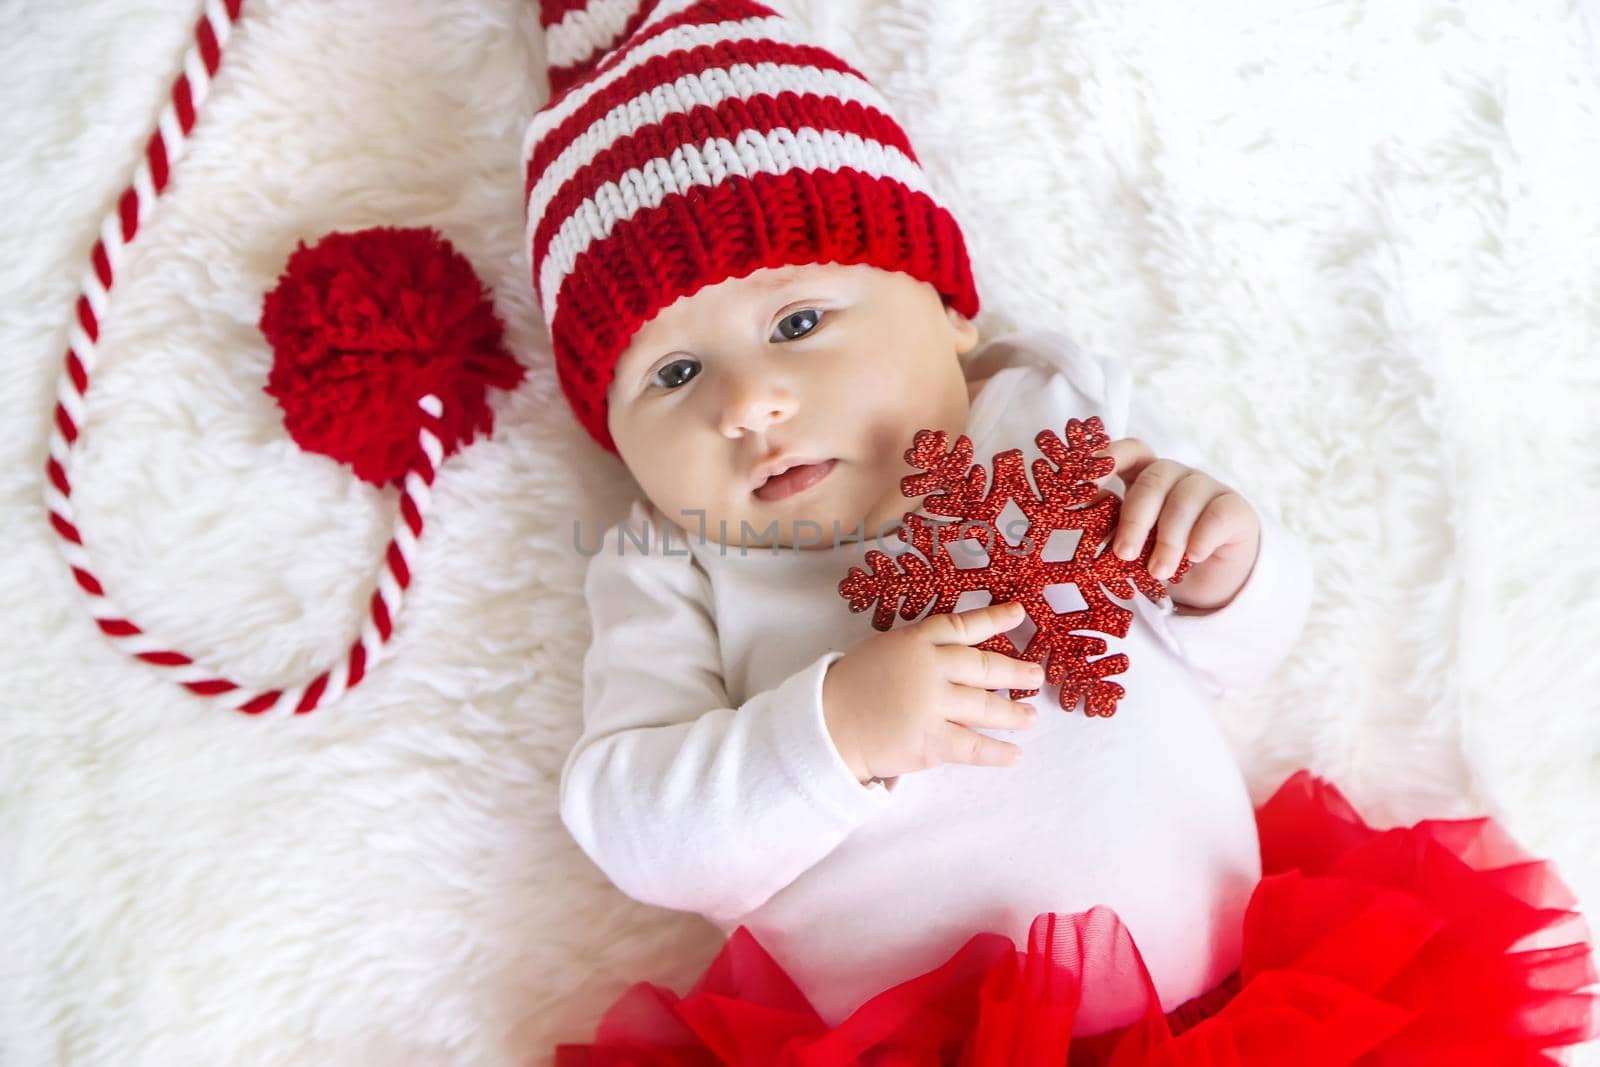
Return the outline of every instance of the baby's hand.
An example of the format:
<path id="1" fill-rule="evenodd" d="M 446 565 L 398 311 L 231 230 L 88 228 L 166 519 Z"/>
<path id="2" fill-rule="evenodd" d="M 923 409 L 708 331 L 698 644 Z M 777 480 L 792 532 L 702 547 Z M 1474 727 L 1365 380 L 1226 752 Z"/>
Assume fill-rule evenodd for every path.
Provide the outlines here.
<path id="1" fill-rule="evenodd" d="M 823 678 L 823 718 L 837 750 L 858 779 L 887 778 L 949 762 L 994 766 L 1009 766 L 1021 756 L 1019 747 L 970 729 L 1017 729 L 1031 727 L 1037 719 L 1032 705 L 992 692 L 1040 688 L 1044 680 L 1041 665 L 971 646 L 1016 627 L 1025 616 L 1020 603 L 1007 602 L 964 611 L 935 613 L 904 627 L 871 635 L 830 665 Z"/>
<path id="2" fill-rule="evenodd" d="M 1252 506 L 1237 492 L 1206 474 L 1177 461 L 1158 458 L 1143 440 L 1129 437 L 1112 442 L 1094 456 L 1112 456 L 1117 463 L 1113 472 L 1126 486 L 1117 529 L 1113 533 L 1112 551 L 1120 558 L 1131 559 L 1139 554 L 1153 525 L 1157 531 L 1157 543 L 1146 569 L 1158 581 L 1167 581 L 1184 555 L 1192 562 L 1180 583 L 1167 587 L 1176 604 L 1204 611 L 1228 604 L 1244 584 L 1254 566 L 1260 539 L 1260 521 Z"/>

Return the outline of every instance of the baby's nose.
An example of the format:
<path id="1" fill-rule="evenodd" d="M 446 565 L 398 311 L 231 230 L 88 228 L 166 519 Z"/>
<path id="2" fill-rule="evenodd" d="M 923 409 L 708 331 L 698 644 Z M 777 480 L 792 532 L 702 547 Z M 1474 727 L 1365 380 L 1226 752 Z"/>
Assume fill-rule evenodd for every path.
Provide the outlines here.
<path id="1" fill-rule="evenodd" d="M 724 409 L 721 428 L 724 435 L 731 438 L 748 433 L 762 432 L 771 426 L 792 417 L 797 405 L 792 393 L 769 381 L 745 383 L 735 388 Z"/>

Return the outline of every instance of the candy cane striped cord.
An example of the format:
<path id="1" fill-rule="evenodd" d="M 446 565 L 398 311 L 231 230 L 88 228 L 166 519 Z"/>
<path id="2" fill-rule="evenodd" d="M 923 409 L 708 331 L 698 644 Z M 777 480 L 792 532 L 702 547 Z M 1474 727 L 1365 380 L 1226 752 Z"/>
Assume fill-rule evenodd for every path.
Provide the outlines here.
<path id="1" fill-rule="evenodd" d="M 75 520 L 69 474 L 84 418 L 85 399 L 97 360 L 96 345 L 112 285 L 126 249 L 169 181 L 171 170 L 181 156 L 244 0 L 206 0 L 191 46 L 131 182 L 104 220 L 81 286 L 54 413 L 44 494 L 57 542 L 77 584 L 88 597 L 96 624 L 107 637 L 139 660 L 173 671 L 171 676 L 194 694 L 224 699 L 234 709 L 251 714 L 302 714 L 334 700 L 359 683 L 380 657 L 398 614 L 431 498 L 431 486 L 443 453 L 439 438 L 442 404 L 434 394 L 422 397 L 418 455 L 403 479 L 400 510 L 362 631 L 342 661 L 305 684 L 284 690 L 251 690 L 202 668 L 189 656 L 165 647 L 120 613 L 95 575 Z"/>

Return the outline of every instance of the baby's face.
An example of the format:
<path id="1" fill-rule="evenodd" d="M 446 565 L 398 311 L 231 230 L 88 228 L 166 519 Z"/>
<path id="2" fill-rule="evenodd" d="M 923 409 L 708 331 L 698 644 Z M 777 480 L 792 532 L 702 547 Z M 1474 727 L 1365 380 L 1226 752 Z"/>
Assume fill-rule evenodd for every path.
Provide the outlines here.
<path id="1" fill-rule="evenodd" d="M 621 457 L 653 504 L 693 537 L 703 526 L 707 540 L 732 545 L 824 548 L 838 541 L 888 532 L 915 503 L 899 493 L 900 477 L 914 472 L 902 456 L 921 427 L 961 433 L 968 415 L 968 389 L 959 356 L 977 346 L 977 327 L 941 302 L 937 289 L 906 274 L 867 266 L 829 263 L 765 269 L 701 289 L 667 307 L 639 330 L 619 358 L 608 392 L 608 427 Z M 805 464 L 783 477 L 767 477 L 791 460 Z"/>

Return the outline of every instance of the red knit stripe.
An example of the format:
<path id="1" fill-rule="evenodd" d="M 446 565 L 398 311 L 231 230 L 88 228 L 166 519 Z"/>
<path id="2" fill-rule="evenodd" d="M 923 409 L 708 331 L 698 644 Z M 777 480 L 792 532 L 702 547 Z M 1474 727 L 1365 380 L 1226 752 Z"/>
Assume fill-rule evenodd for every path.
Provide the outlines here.
<path id="1" fill-rule="evenodd" d="M 94 576 L 81 568 L 74 566 L 70 568 L 74 577 L 80 586 L 89 593 L 98 596 L 103 596 L 104 592 L 102 586 Z"/>
<path id="2" fill-rule="evenodd" d="M 216 37 L 208 19 L 203 14 L 196 26 L 196 34 L 197 42 L 203 63 L 208 73 L 214 75 L 220 63 L 221 53 Z"/>
<path id="3" fill-rule="evenodd" d="M 329 674 L 325 671 L 314 680 L 294 709 L 294 714 L 301 714 L 314 709 L 326 687 L 329 680 Z"/>
<path id="4" fill-rule="evenodd" d="M 890 116 L 856 102 L 810 94 L 799 96 L 786 90 L 776 96 L 760 94 L 750 98 L 728 98 L 717 105 L 697 107 L 686 113 L 674 113 L 615 142 L 563 184 L 539 219 L 532 244 L 533 262 L 536 274 L 561 226 L 605 183 L 618 181 L 624 174 L 655 159 L 667 157 L 678 145 L 699 144 L 718 136 L 732 141 L 745 129 L 765 134 L 777 129 L 797 130 L 805 127 L 860 135 L 864 139 L 906 150 L 910 147 L 904 131 Z"/>
<path id="5" fill-rule="evenodd" d="M 54 512 L 50 512 L 50 521 L 60 535 L 65 539 L 75 544 L 82 545 L 81 537 L 74 526 Z"/>
<path id="6" fill-rule="evenodd" d="M 680 296 L 711 280 L 790 263 L 863 262 L 908 273 L 935 286 L 949 306 L 970 318 L 978 313 L 979 303 L 961 230 L 947 210 L 893 178 L 870 176 L 848 166 L 838 171 L 791 171 L 731 177 L 718 186 L 696 186 L 688 196 L 670 196 L 660 205 L 619 221 L 608 238 L 586 248 L 560 287 L 552 331 L 560 384 L 580 422 L 604 448 L 616 452 L 606 426 L 605 397 L 616 355 L 640 325 Z M 751 205 L 792 204 L 800 209 L 792 219 L 772 220 Z"/>
<path id="7" fill-rule="evenodd" d="M 116 637 L 132 636 L 144 632 L 129 620 L 119 619 L 106 619 L 98 618 L 94 620 L 105 635 Z"/>
<path id="8" fill-rule="evenodd" d="M 113 283 L 113 275 L 108 255 L 104 246 L 103 240 L 97 240 L 91 255 L 92 263 L 99 281 L 103 288 L 109 289 Z"/>
<path id="9" fill-rule="evenodd" d="M 542 29 L 546 29 L 559 22 L 570 12 L 582 10 L 587 7 L 589 0 L 540 0 L 539 23 Z"/>
<path id="10" fill-rule="evenodd" d="M 552 94 L 552 101 L 559 98 L 576 85 L 583 81 L 587 69 L 579 67 L 549 67 L 547 72 Z"/>
<path id="11" fill-rule="evenodd" d="M 224 6 L 231 19 L 238 19 L 242 7 L 243 0 L 225 0 Z"/>
<path id="12" fill-rule="evenodd" d="M 159 129 L 150 138 L 146 151 L 146 157 L 151 169 L 153 186 L 158 193 L 163 191 L 167 183 L 169 175 L 165 145 Z"/>
<path id="13" fill-rule="evenodd" d="M 64 496 L 71 496 L 70 485 L 63 469 L 53 456 L 47 460 L 47 473 L 50 480 L 57 490 Z M 77 541 L 76 531 L 67 523 L 52 512 L 52 519 L 58 522 L 58 530 L 63 526 L 72 531 L 69 535 L 64 530 L 62 534 L 70 540 Z"/>
<path id="14" fill-rule="evenodd" d="M 189 665 L 193 662 L 190 657 L 178 652 L 170 651 L 158 651 L 156 652 L 144 652 L 135 654 L 136 658 L 158 666 L 172 667 Z"/>
<path id="15" fill-rule="evenodd" d="M 183 686 L 198 695 L 211 696 L 230 691 L 237 688 L 235 684 L 224 679 L 212 679 L 198 682 L 183 682 Z"/>
<path id="16" fill-rule="evenodd" d="M 391 540 L 386 554 L 389 567 L 393 573 L 397 582 L 402 590 L 408 587 L 410 579 L 410 573 L 398 544 Z"/>
<path id="17" fill-rule="evenodd" d="M 386 606 L 381 595 L 381 591 L 374 591 L 371 597 L 371 612 L 376 625 L 383 640 L 388 641 L 392 630 L 391 620 Z"/>
<path id="18" fill-rule="evenodd" d="M 124 243 L 131 242 L 138 228 L 138 197 L 136 191 L 131 187 L 124 191 L 119 200 L 118 208 L 121 227 Z"/>
<path id="19" fill-rule="evenodd" d="M 673 28 L 690 25 L 712 25 L 725 22 L 741 22 L 756 18 L 771 18 L 777 14 L 773 9 L 751 0 L 706 0 L 657 22 L 637 37 L 624 40 L 621 45 L 603 55 L 594 70 L 595 77 L 601 77 L 618 64 L 624 62 L 633 51 Z"/>
<path id="20" fill-rule="evenodd" d="M 71 420 L 63 406 L 58 402 L 55 408 L 54 416 L 57 426 L 70 445 L 77 439 L 77 429 Z"/>
<path id="21" fill-rule="evenodd" d="M 401 510 L 404 520 L 414 536 L 420 536 L 422 529 L 422 520 L 410 495 L 402 492 L 401 499 Z"/>
<path id="22" fill-rule="evenodd" d="M 88 378 L 87 374 L 73 349 L 69 348 L 67 354 L 67 369 L 74 385 L 79 394 L 86 393 L 88 385 Z"/>
<path id="23" fill-rule="evenodd" d="M 282 694 L 282 690 L 272 690 L 263 693 L 244 704 L 239 706 L 238 710 L 248 714 L 256 714 L 267 710 L 272 707 Z"/>
<path id="24" fill-rule="evenodd" d="M 173 98 L 181 130 L 186 136 L 192 128 L 195 118 L 195 113 L 187 74 L 180 74 L 174 85 Z"/>
<path id="25" fill-rule="evenodd" d="M 76 309 L 79 323 L 92 341 L 98 341 L 98 324 L 91 305 L 86 296 L 80 295 L 77 302 Z"/>
<path id="26" fill-rule="evenodd" d="M 670 83 L 688 71 L 724 69 L 740 64 L 766 62 L 813 67 L 861 76 L 835 54 L 816 46 L 759 40 L 738 43 L 735 47 L 726 42 L 716 45 L 700 45 L 686 52 L 676 52 L 654 58 L 642 64 L 599 92 L 542 138 L 530 158 L 525 177 L 524 196 L 529 193 L 560 154 L 612 109 L 665 83 Z"/>
<path id="27" fill-rule="evenodd" d="M 348 660 L 349 666 L 347 687 L 353 687 L 360 682 L 364 675 L 366 660 L 366 653 L 364 648 L 360 643 L 352 645 Z"/>
<path id="28" fill-rule="evenodd" d="M 50 525 L 56 527 L 56 533 L 60 534 L 73 544 L 83 544 L 83 537 L 78 536 L 78 528 L 70 523 L 55 512 L 50 512 Z M 61 482 L 56 482 L 56 488 L 66 494 L 68 490 L 61 490 L 61 486 L 67 484 L 67 476 L 52 458 L 49 465 L 55 469 L 51 471 L 50 477 L 52 483 L 57 474 L 61 474 Z"/>

